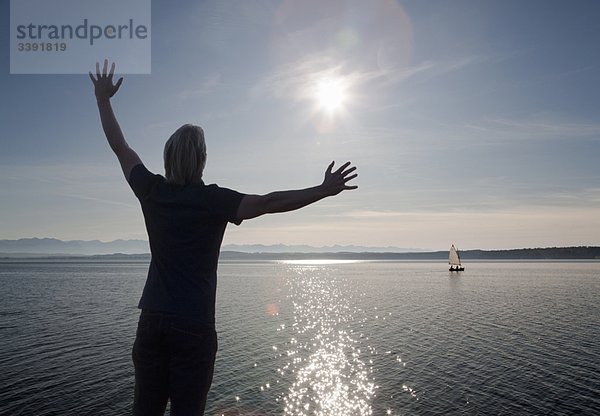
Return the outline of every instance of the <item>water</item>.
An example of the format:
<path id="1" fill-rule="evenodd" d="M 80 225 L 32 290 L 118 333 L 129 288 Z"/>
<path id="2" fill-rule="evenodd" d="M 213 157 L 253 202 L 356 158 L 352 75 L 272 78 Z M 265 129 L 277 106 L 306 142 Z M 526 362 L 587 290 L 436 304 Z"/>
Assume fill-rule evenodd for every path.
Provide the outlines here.
<path id="1" fill-rule="evenodd" d="M 600 410 L 600 263 L 471 263 L 463 273 L 451 275 L 443 263 L 362 262 L 352 263 L 228 263 L 220 264 L 217 309 L 219 350 L 213 386 L 208 399 L 207 415 L 290 415 L 537 414 L 598 414 Z M 0 264 L 0 346 L 0 415 L 124 415 L 131 411 L 133 376 L 131 352 L 139 311 L 135 308 L 143 286 L 147 263 L 98 263 L 24 262 Z"/>

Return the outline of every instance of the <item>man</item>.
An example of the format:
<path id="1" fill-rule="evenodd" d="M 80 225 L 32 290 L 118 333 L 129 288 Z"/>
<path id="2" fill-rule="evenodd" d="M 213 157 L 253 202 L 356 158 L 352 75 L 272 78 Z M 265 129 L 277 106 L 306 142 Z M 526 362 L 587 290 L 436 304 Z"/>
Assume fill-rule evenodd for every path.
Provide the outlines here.
<path id="1" fill-rule="evenodd" d="M 124 175 L 139 201 L 144 215 L 152 255 L 145 287 L 138 307 L 142 309 L 132 354 L 135 370 L 134 414 L 147 416 L 163 414 L 170 398 L 172 415 L 203 415 L 207 396 L 212 380 L 217 344 L 214 317 L 218 256 L 224 232 L 228 222 L 238 225 L 245 220 L 268 214 L 295 210 L 346 190 L 357 189 L 346 183 L 356 177 L 349 161 L 333 172 L 334 161 L 327 167 L 323 184 L 305 189 L 274 192 L 264 195 L 249 195 L 214 185 L 205 185 L 202 178 L 206 160 L 206 147 L 201 127 L 187 124 L 176 130 L 166 143 L 164 151 L 165 176 L 151 173 L 144 165 L 135 151 L 127 144 L 111 107 L 110 100 L 122 85 L 123 77 L 113 84 L 114 62 L 108 72 L 108 60 L 104 60 L 102 72 L 96 62 L 96 77 L 89 75 L 94 85 L 102 126 L 110 146 L 118 158 Z"/>

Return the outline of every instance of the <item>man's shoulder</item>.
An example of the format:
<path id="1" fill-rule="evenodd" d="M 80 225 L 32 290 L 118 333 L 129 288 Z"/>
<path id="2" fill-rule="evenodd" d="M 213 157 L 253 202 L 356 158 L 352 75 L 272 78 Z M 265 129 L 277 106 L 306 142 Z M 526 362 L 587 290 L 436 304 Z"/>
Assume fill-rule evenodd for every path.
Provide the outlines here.
<path id="1" fill-rule="evenodd" d="M 148 170 L 142 162 L 134 166 L 131 170 L 127 181 L 135 194 L 140 200 L 147 197 L 155 185 L 166 180 L 161 175 L 155 174 Z"/>
<path id="2" fill-rule="evenodd" d="M 166 180 L 162 175 L 151 172 L 143 163 L 138 163 L 131 169 L 128 180 L 131 181 L 134 177 L 138 177 L 149 178 L 155 180 Z"/>
<path id="3" fill-rule="evenodd" d="M 200 187 L 206 191 L 211 192 L 218 192 L 222 191 L 226 192 L 235 191 L 229 188 L 225 187 L 224 187 L 214 183 L 210 183 L 212 184 L 206 184 Z"/>

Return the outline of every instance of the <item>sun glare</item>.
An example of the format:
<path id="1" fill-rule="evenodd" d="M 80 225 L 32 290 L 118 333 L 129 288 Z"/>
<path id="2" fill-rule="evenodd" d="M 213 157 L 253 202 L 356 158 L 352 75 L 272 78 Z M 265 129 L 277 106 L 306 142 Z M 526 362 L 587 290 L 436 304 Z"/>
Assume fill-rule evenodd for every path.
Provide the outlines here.
<path id="1" fill-rule="evenodd" d="M 332 114 L 342 109 L 347 97 L 347 90 L 341 78 L 330 78 L 322 80 L 317 84 L 316 91 L 316 97 L 319 107 L 328 113 Z"/>

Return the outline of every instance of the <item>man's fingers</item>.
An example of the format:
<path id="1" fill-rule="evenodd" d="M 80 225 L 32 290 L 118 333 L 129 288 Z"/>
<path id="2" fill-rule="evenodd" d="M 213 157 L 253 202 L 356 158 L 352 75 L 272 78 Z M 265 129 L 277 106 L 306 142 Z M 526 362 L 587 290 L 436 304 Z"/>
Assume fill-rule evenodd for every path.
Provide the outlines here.
<path id="1" fill-rule="evenodd" d="M 112 80 L 114 73 L 115 67 L 115 63 L 113 62 L 111 66 L 110 71 L 108 75 L 108 77 L 111 81 Z"/>
<path id="2" fill-rule="evenodd" d="M 90 78 L 94 85 L 96 84 L 96 81 L 93 76 L 91 72 L 88 72 Z"/>
<path id="3" fill-rule="evenodd" d="M 117 82 L 115 86 L 115 92 L 119 89 L 123 81 L 123 77 L 121 77 Z"/>
<path id="4" fill-rule="evenodd" d="M 328 167 L 327 169 L 327 173 L 331 174 L 332 173 L 332 169 L 334 165 L 335 161 L 332 161 Z"/>
<path id="5" fill-rule="evenodd" d="M 355 185 L 351 186 L 346 185 L 345 187 L 344 185 L 344 189 L 347 190 L 353 190 L 358 188 L 359 187 Z"/>
<path id="6" fill-rule="evenodd" d="M 117 81 L 116 85 L 113 86 L 112 91 L 110 95 L 110 97 L 114 96 L 118 90 L 121 85 L 122 81 L 123 81 L 123 77 L 122 77 Z"/>
<path id="7" fill-rule="evenodd" d="M 352 163 L 348 161 L 335 171 L 337 172 L 335 173 L 339 173 L 341 172 L 349 166 Z"/>
<path id="8" fill-rule="evenodd" d="M 356 167 L 351 167 L 351 168 L 341 173 L 341 176 L 346 176 L 350 173 L 356 170 Z"/>
<path id="9" fill-rule="evenodd" d="M 108 62 L 107 58 L 106 60 L 105 58 L 104 63 L 102 73 L 103 76 L 107 76 Z"/>
<path id="10" fill-rule="evenodd" d="M 100 70 L 99 62 L 96 62 L 96 74 L 98 80 L 101 77 Z"/>
<path id="11" fill-rule="evenodd" d="M 353 175 L 352 175 L 346 178 L 344 178 L 344 183 L 345 183 L 357 177 L 358 175 L 359 174 L 355 174 Z"/>

